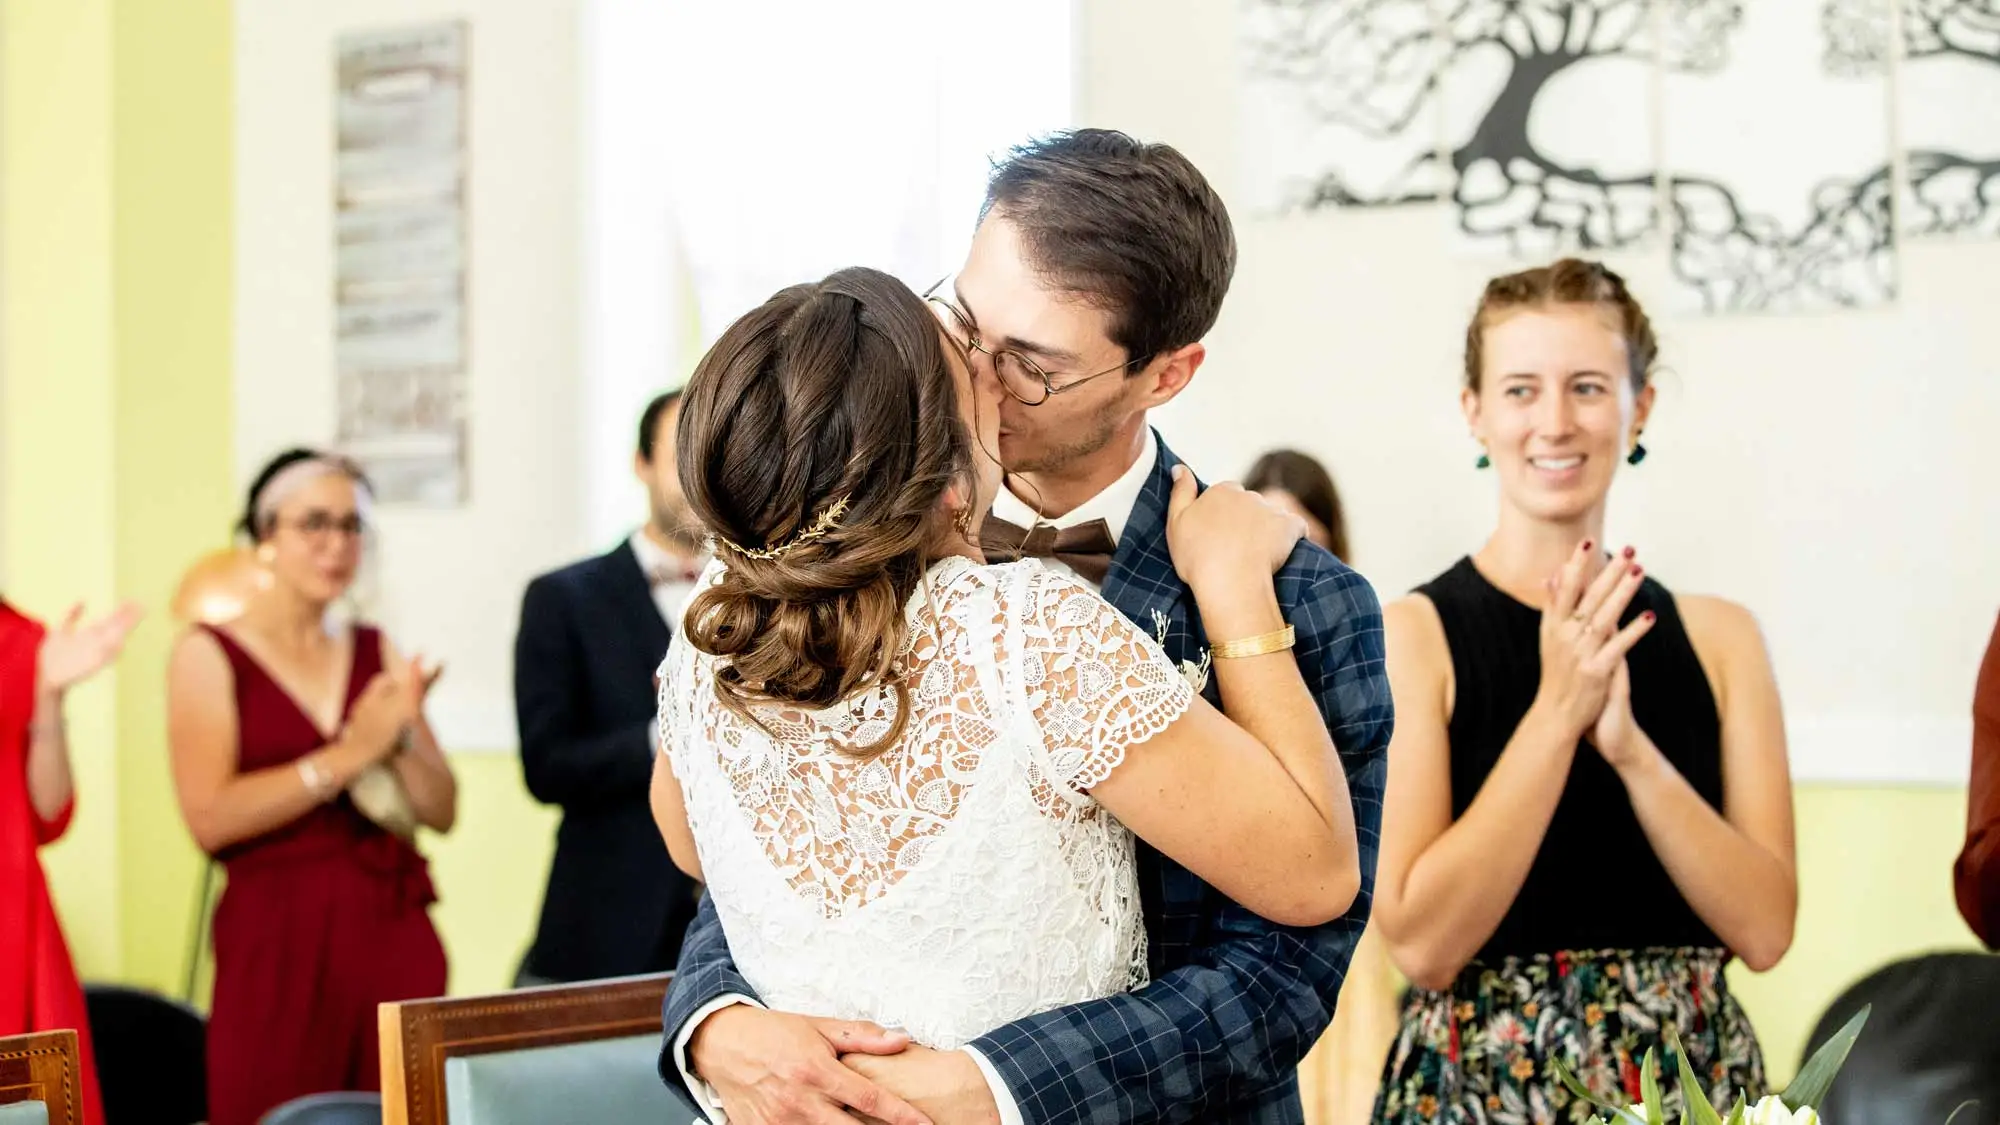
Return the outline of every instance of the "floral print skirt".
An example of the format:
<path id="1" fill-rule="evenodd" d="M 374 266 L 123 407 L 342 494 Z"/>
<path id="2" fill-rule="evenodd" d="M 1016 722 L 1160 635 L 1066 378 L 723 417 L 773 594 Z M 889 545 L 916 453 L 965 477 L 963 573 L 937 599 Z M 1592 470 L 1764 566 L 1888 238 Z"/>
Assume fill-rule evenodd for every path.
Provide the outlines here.
<path id="1" fill-rule="evenodd" d="M 1450 991 L 1410 990 L 1375 1105 L 1374 1122 L 1390 1125 L 1442 1122 L 1451 1125 L 1547 1125 L 1588 1122 L 1594 1110 L 1568 1093 L 1547 1063 L 1559 1057 L 1595 1096 L 1613 1105 L 1640 1101 L 1640 1065 L 1648 1049 L 1659 1048 L 1660 1080 L 1668 1121 L 1679 1120 L 1681 1101 L 1678 1062 L 1662 1043 L 1664 1027 L 1673 1026 L 1712 1105 L 1734 1104 L 1745 1093 L 1752 1101 L 1766 1093 L 1762 1057 L 1752 1029 L 1723 978 L 1727 953 L 1718 949 L 1656 949 L 1641 951 L 1574 952 L 1469 965 Z"/>

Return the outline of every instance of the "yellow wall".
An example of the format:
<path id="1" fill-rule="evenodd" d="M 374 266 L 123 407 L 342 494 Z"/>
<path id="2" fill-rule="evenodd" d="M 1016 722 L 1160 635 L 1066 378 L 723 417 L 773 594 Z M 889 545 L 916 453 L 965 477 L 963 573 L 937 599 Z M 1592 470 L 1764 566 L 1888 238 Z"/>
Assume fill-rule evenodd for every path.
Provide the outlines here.
<path id="1" fill-rule="evenodd" d="M 224 534 L 231 490 L 231 166 L 233 13 L 228 0 L 182 0 L 172 5 L 91 0 L 11 0 L 0 8 L 5 147 L 0 156 L 4 298 L 5 576 L 10 597 L 47 619 L 78 598 L 100 614 L 118 597 L 137 598 L 152 611 L 115 670 L 75 693 L 68 705 L 81 801 L 71 835 L 44 856 L 83 973 L 168 988 L 178 978 L 197 861 L 173 803 L 164 746 L 164 666 L 172 630 L 163 613 L 182 564 Z"/>
<path id="2" fill-rule="evenodd" d="M 1731 980 L 1760 1035 L 1773 1079 L 1784 1081 L 1796 1070 L 1808 1034 L 1827 1004 L 1849 984 L 1888 961 L 1919 952 L 1974 946 L 1974 938 L 1956 912 L 1951 885 L 1952 865 L 1965 836 L 1966 812 L 1964 790 L 1816 786 L 1797 791 L 1800 909 L 1794 946 L 1777 968 L 1761 976 L 1738 970 Z"/>
<path id="3" fill-rule="evenodd" d="M 458 753 L 451 758 L 459 785 L 460 815 L 453 833 L 444 837 L 427 837 L 423 843 L 441 899 L 433 912 L 450 956 L 450 990 L 455 994 L 475 994 L 508 988 L 535 927 L 553 845 L 556 811 L 536 803 L 524 788 L 518 755 L 511 753 Z"/>
<path id="4" fill-rule="evenodd" d="M 133 637 L 122 660 L 118 694 L 120 862 L 124 979 L 172 991 L 180 988 L 199 854 L 182 828 L 167 761 L 165 667 L 175 630 L 164 612 L 187 561 L 221 544 L 233 515 L 232 279 L 233 9 L 230 0 L 178 0 L 171 4 L 125 1 L 116 4 L 113 33 L 114 225 L 117 393 L 115 402 L 118 590 L 154 609 L 155 619 Z"/>
<path id="5" fill-rule="evenodd" d="M 115 492 L 111 9 L 108 0 L 9 0 L 0 7 L 0 243 L 0 414 L 5 562 L 0 587 L 26 611 L 48 620 L 79 598 L 103 611 L 117 586 L 117 510 Z M 69 836 L 43 853 L 78 961 L 95 972 L 120 970 L 116 725 L 113 718 L 118 676 L 108 675 L 76 691 L 68 706 L 73 762 L 80 798 Z"/>

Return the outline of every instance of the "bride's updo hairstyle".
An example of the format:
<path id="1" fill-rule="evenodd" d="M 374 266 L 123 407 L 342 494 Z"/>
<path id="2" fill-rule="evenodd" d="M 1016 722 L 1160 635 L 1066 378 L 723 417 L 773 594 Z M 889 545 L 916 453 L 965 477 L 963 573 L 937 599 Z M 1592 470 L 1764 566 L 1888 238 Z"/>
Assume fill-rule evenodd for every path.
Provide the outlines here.
<path id="1" fill-rule="evenodd" d="M 908 711 L 907 688 L 890 672 L 906 638 L 905 608 L 953 521 L 941 499 L 955 481 L 972 496 L 972 442 L 960 419 L 954 376 L 937 319 L 905 284 L 877 270 L 850 267 L 817 283 L 787 287 L 731 325 L 700 362 L 686 389 L 677 442 L 678 472 L 693 511 L 709 531 L 727 574 L 691 600 L 684 623 L 688 643 L 717 659 L 716 689 L 721 702 L 748 718 L 750 703 L 777 702 L 818 709 L 893 679 L 900 699 L 896 729 L 872 748 L 883 748 L 899 737 Z"/>

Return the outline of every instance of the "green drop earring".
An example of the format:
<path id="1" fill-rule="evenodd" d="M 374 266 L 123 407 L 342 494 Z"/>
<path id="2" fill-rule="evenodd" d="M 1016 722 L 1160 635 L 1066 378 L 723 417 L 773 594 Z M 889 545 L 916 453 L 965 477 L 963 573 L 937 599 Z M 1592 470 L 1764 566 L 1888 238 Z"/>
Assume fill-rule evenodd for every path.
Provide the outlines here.
<path id="1" fill-rule="evenodd" d="M 1626 459 L 1629 465 L 1637 466 L 1644 461 L 1648 454 L 1647 448 L 1638 439 L 1640 434 L 1635 433 L 1633 445 Z"/>
<path id="2" fill-rule="evenodd" d="M 1490 458 L 1487 453 L 1482 451 L 1475 463 L 1475 468 L 1482 470 L 1489 468 L 1491 464 Z"/>

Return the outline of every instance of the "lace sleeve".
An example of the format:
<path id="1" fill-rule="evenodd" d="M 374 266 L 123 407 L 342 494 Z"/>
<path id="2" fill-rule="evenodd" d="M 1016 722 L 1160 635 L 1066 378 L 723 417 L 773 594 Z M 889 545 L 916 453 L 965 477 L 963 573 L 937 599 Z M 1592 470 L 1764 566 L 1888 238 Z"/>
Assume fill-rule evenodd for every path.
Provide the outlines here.
<path id="1" fill-rule="evenodd" d="M 1102 781 L 1123 761 L 1126 751 L 1165 729 L 1193 705 L 1194 688 L 1158 644 L 1095 591 L 1075 578 L 1036 568 L 1023 584 L 1016 655 L 1028 702 L 1048 756 L 1045 767 L 1052 779 L 1079 795 Z"/>
<path id="2" fill-rule="evenodd" d="M 685 734 L 690 718 L 691 701 L 687 690 L 688 674 L 684 639 L 677 633 L 655 675 L 656 707 L 653 735 L 653 748 L 656 754 L 665 754 L 677 779 L 685 783 L 684 764 L 680 759 L 684 751 Z"/>

